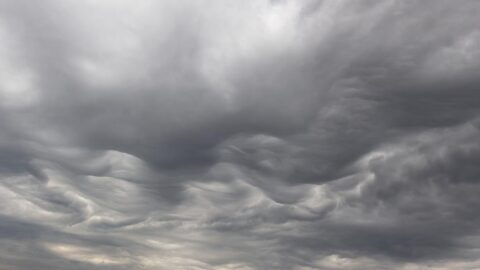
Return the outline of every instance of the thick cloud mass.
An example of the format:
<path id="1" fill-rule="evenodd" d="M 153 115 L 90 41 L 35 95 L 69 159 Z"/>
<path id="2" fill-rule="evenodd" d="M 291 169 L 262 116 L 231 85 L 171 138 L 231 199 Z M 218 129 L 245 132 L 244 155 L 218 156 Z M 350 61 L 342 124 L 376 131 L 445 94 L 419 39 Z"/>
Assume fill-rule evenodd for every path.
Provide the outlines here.
<path id="1" fill-rule="evenodd" d="M 21 270 L 141 269 L 268 270 L 346 269 L 455 270 L 480 269 L 480 1 L 469 0 L 378 0 L 267 0 L 245 1 L 211 0 L 192 1 L 116 0 L 0 0 L 0 269 Z"/>

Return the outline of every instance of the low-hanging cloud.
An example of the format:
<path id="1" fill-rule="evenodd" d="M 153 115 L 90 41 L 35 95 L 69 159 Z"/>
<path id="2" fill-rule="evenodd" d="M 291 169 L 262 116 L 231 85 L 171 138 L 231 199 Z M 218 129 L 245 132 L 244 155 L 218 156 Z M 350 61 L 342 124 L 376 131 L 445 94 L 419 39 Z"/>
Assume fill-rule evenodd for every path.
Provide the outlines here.
<path id="1" fill-rule="evenodd" d="M 479 201 L 480 153 L 480 30 L 478 23 L 480 4 L 475 1 L 396 1 L 271 0 L 251 1 L 118 1 L 0 0 L 0 269 L 202 269 L 209 270 L 290 269 L 479 269 Z"/>

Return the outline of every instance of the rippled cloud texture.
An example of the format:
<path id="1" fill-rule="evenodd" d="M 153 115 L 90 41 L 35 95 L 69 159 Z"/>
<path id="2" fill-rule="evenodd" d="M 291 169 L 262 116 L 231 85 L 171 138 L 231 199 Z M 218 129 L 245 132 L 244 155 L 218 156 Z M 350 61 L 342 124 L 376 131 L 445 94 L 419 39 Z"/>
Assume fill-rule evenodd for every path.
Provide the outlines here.
<path id="1" fill-rule="evenodd" d="M 17 270 L 147 269 L 264 270 L 350 269 L 453 270 L 480 269 L 480 1 L 469 0 L 378 0 L 260 0 L 244 1 L 210 0 L 189 1 L 119 0 L 0 0 L 0 269 Z"/>

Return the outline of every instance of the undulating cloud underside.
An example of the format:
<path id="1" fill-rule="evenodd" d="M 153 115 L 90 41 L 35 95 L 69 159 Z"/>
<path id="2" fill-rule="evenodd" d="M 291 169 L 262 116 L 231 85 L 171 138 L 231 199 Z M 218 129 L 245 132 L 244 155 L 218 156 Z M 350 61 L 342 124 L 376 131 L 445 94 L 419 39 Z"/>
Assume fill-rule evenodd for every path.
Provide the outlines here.
<path id="1" fill-rule="evenodd" d="M 204 270 L 335 270 L 394 269 L 407 270 L 480 270 L 480 1 L 470 0 L 297 0 L 81 0 L 0 0 L 0 270 L 85 270 L 89 269 Z"/>

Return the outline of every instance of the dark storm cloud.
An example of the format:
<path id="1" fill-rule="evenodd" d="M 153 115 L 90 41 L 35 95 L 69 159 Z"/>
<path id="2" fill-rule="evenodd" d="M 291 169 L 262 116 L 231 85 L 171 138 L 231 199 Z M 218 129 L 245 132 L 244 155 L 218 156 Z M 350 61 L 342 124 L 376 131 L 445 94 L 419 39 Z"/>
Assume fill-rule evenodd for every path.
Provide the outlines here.
<path id="1" fill-rule="evenodd" d="M 478 191 L 480 148 L 480 100 L 479 85 L 480 53 L 479 4 L 474 1 L 217 1 L 48 1 L 36 2 L 0 0 L 0 249 L 0 268 L 19 269 L 266 269 L 470 269 L 479 268 Z"/>

